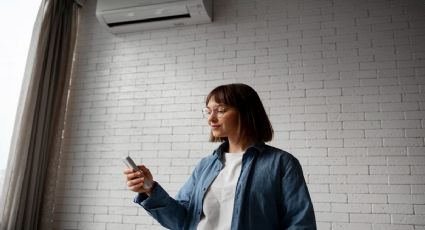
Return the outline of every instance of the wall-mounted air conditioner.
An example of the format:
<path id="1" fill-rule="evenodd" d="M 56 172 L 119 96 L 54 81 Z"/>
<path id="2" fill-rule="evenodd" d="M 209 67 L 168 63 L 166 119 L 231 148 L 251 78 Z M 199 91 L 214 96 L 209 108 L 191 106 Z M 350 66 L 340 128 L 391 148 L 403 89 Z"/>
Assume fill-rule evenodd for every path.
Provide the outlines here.
<path id="1" fill-rule="evenodd" d="M 119 33 L 139 31 L 179 26 L 208 23 L 212 21 L 212 0 L 97 0 L 96 15 L 100 23 L 113 33 Z"/>

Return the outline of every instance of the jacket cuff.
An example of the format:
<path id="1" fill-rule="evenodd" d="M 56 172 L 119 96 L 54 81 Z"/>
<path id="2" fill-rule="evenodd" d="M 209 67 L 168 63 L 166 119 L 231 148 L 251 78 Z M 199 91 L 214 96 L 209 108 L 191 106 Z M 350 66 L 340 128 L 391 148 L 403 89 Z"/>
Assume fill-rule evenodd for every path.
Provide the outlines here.
<path id="1" fill-rule="evenodd" d="M 167 192 L 156 182 L 155 181 L 154 188 L 149 196 L 145 193 L 140 193 L 134 198 L 134 202 L 137 203 L 146 209 L 153 209 L 162 207 L 166 206 L 166 201 L 168 200 L 169 196 Z"/>

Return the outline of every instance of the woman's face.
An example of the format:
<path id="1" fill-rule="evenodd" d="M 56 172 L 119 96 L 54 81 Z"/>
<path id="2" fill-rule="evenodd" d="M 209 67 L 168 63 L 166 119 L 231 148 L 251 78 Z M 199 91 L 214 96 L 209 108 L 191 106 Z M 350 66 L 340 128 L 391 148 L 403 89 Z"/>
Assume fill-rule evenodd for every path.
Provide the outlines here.
<path id="1" fill-rule="evenodd" d="M 231 141 L 238 141 L 239 135 L 239 123 L 238 118 L 239 114 L 237 110 L 234 109 L 223 104 L 218 104 L 215 100 L 213 96 L 208 102 L 207 106 L 212 112 L 208 119 L 208 123 L 211 128 L 212 134 L 215 137 L 227 137 Z"/>

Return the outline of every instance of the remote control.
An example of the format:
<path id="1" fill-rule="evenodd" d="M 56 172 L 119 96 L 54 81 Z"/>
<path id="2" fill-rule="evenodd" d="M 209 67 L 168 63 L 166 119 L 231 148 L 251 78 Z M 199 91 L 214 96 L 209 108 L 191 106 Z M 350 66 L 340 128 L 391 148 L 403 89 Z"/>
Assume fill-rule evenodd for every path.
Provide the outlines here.
<path id="1" fill-rule="evenodd" d="M 127 157 L 123 159 L 123 161 L 126 165 L 128 167 L 133 169 L 133 171 L 138 172 L 139 172 L 143 175 L 141 176 L 144 177 L 144 174 L 142 170 L 141 171 L 130 156 L 127 156 Z M 143 184 L 144 189 L 150 189 L 152 186 L 152 181 L 148 180 L 145 176 L 144 186 Z"/>

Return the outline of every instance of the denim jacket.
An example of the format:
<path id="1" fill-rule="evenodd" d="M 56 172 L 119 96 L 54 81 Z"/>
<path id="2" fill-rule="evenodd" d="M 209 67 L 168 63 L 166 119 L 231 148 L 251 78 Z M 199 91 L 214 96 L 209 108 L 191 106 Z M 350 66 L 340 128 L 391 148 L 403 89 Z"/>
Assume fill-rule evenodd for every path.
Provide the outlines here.
<path id="1" fill-rule="evenodd" d="M 286 152 L 260 142 L 248 148 L 244 154 L 242 161 L 242 169 L 236 187 L 231 230 L 237 230 L 257 229 L 268 230 L 285 229 L 289 230 L 300 229 L 316 230 L 315 216 L 312 203 L 300 164 L 294 156 Z M 196 167 L 188 180 L 179 191 L 175 199 L 169 196 L 167 192 L 157 183 L 150 197 L 142 193 L 138 194 L 134 201 L 139 204 L 164 227 L 171 229 L 186 229 L 191 230 L 196 229 L 202 214 L 203 199 L 207 190 L 223 167 L 222 156 L 228 145 L 226 141 L 216 149 L 213 154 L 202 159 Z"/>

